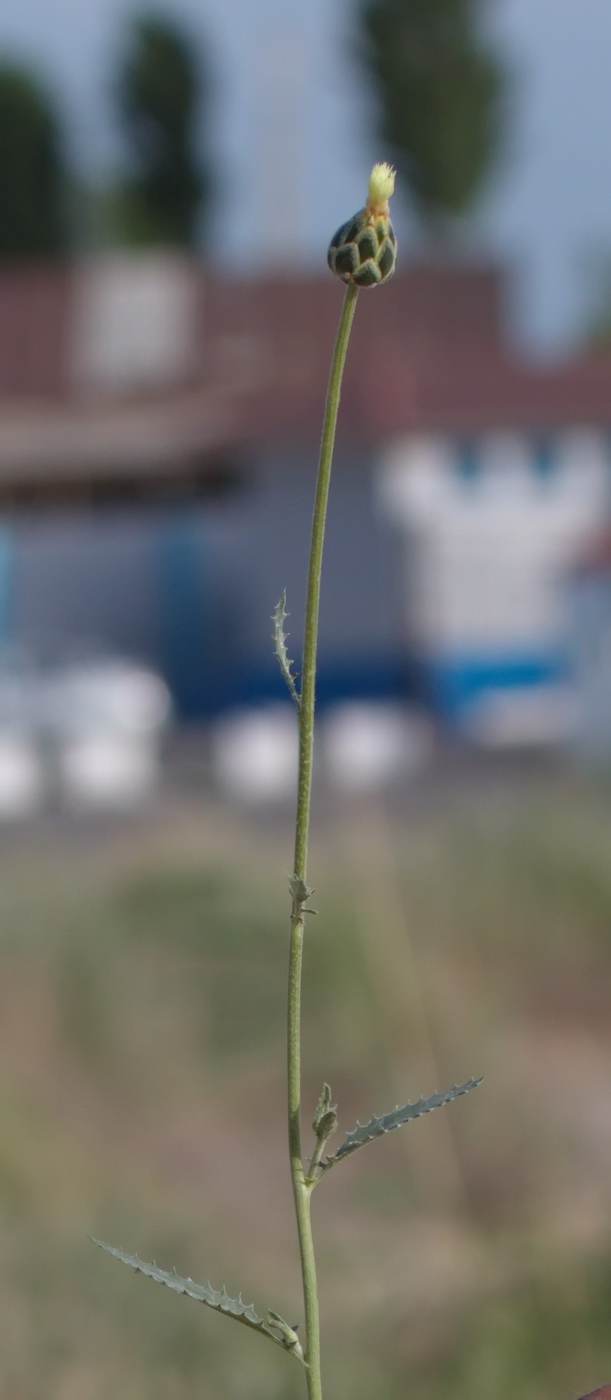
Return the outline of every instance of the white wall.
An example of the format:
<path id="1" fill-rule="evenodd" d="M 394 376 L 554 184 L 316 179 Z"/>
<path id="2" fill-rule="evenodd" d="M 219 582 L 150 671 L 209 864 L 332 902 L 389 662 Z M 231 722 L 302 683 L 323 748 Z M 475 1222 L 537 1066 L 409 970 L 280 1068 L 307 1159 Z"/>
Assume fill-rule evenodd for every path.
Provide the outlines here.
<path id="1" fill-rule="evenodd" d="M 600 432 L 577 431 L 558 434 L 550 444 L 547 470 L 537 466 L 537 446 L 525 435 L 498 433 L 485 436 L 473 445 L 473 473 L 461 471 L 459 446 L 448 438 L 420 437 L 401 440 L 385 448 L 380 476 L 380 506 L 386 517 L 392 519 L 405 542 L 403 580 L 405 613 L 410 634 L 425 653 L 490 655 L 544 652 L 560 644 L 565 623 L 563 582 L 569 567 L 608 514 L 610 474 L 609 446 Z"/>
<path id="2" fill-rule="evenodd" d="M 191 260 L 171 252 L 129 253 L 120 252 L 85 260 L 77 268 L 72 333 L 73 381 L 83 390 L 128 393 L 133 390 L 180 383 L 192 371 L 199 333 L 197 273 Z"/>

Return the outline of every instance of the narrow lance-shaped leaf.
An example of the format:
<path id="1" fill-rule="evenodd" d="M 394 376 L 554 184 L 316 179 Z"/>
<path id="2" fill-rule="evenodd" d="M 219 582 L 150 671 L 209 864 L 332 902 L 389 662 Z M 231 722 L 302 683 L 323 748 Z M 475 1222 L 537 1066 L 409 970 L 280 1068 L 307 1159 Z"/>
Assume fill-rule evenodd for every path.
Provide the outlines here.
<path id="1" fill-rule="evenodd" d="M 224 1288 L 215 1291 L 209 1283 L 203 1285 L 195 1283 L 192 1279 L 180 1277 L 175 1271 L 166 1272 L 153 1263 L 144 1262 L 137 1256 L 128 1254 L 121 1249 L 96 1239 L 92 1241 L 109 1254 L 145 1276 L 166 1286 L 177 1293 L 186 1295 L 268 1337 L 286 1350 L 290 1351 L 303 1362 L 303 1351 L 295 1331 L 278 1315 L 270 1309 L 266 1319 L 261 1318 L 256 1312 L 252 1304 L 245 1304 L 239 1294 L 235 1299 L 230 1297 Z"/>
<path id="2" fill-rule="evenodd" d="M 287 685 L 290 695 L 298 707 L 300 702 L 291 668 L 293 664 L 288 656 L 287 645 L 287 634 L 284 627 L 285 622 L 288 615 L 286 611 L 286 590 L 284 590 L 274 610 L 273 619 L 274 628 L 273 635 L 275 651 L 282 675 Z"/>
<path id="3" fill-rule="evenodd" d="M 369 1142 L 451 1101 L 475 1088 L 482 1082 L 482 1078 L 474 1078 L 461 1085 L 456 1085 L 444 1092 L 431 1095 L 393 1110 L 379 1117 L 374 1116 L 365 1125 L 357 1124 L 356 1128 L 346 1136 L 336 1153 L 327 1157 L 322 1166 L 323 1173 L 338 1162 Z"/>

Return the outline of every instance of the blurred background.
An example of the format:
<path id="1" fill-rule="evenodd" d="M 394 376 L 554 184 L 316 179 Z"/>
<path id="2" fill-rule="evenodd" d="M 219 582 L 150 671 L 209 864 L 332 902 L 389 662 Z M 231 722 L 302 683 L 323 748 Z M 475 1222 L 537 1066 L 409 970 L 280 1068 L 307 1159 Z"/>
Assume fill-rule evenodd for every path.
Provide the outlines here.
<path id="1" fill-rule="evenodd" d="M 297 732 L 271 647 L 271 611 L 285 587 L 297 671 L 314 473 L 328 363 L 343 290 L 325 268 L 329 237 L 362 204 L 372 162 L 395 163 L 399 269 L 388 288 L 360 296 L 342 400 L 323 589 L 312 880 L 320 913 L 308 931 L 304 1039 L 306 1115 L 330 1077 L 344 1132 L 371 1113 L 484 1073 L 478 1093 L 368 1149 L 326 1181 L 315 1199 L 328 1393 L 357 1399 L 568 1400 L 611 1378 L 611 781 L 611 211 L 608 170 L 611 16 L 606 0 L 314 0 L 306 7 L 274 0 L 168 0 L 162 8 L 112 0 L 7 0 L 0 13 L 0 1283 L 2 1393 L 10 1400 L 297 1399 L 302 1373 L 253 1337 L 119 1268 L 87 1242 L 92 1234 L 299 1319 L 301 1306 L 284 1128 L 284 996 Z"/>

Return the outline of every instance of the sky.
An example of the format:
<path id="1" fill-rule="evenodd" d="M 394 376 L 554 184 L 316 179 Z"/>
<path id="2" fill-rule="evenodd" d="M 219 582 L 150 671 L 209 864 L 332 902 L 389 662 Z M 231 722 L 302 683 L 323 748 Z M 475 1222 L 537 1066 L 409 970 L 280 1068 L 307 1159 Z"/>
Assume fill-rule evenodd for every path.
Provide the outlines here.
<path id="1" fill-rule="evenodd" d="M 77 168 L 92 180 L 111 173 L 122 153 L 109 96 L 113 69 L 132 14 L 158 8 L 185 24 L 213 74 L 207 143 L 218 189 L 213 232 L 215 259 L 224 266 L 244 270 L 260 265 L 322 267 L 331 233 L 361 205 L 371 162 L 387 155 L 376 139 L 374 103 L 350 49 L 355 0 L 185 0 L 166 0 L 165 5 L 129 0 L 0 0 L 0 54 L 37 66 L 58 99 Z M 473 222 L 472 246 L 502 259 L 514 270 L 509 312 L 514 338 L 534 354 L 546 356 L 563 353 L 579 330 L 591 302 L 594 268 L 611 258 L 611 0 L 484 0 L 487 25 L 512 74 L 508 135 L 503 157 Z M 395 199 L 394 217 L 403 247 L 413 246 L 415 233 L 405 201 Z"/>

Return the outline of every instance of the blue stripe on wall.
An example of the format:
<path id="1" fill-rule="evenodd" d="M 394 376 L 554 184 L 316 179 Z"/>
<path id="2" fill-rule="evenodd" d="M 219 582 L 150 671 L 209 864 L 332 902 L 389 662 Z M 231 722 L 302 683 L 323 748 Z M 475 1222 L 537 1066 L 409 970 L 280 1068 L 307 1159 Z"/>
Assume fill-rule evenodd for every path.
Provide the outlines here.
<path id="1" fill-rule="evenodd" d="M 159 526 L 157 548 L 157 566 L 160 608 L 160 665 L 180 717 L 186 719 L 199 718 L 209 707 L 209 664 L 207 640 L 208 622 L 205 598 L 204 563 L 201 533 L 191 511 L 186 507 L 178 507 L 165 513 Z"/>
<path id="2" fill-rule="evenodd" d="M 529 687 L 535 688 L 564 680 L 566 676 L 566 662 L 559 654 L 523 654 L 509 655 L 438 658 L 423 665 L 422 672 L 423 683 L 427 691 L 429 701 L 443 719 L 458 721 L 467 710 L 488 691 L 502 689 L 509 691 Z"/>
<path id="3" fill-rule="evenodd" d="M 0 648 L 6 646 L 11 640 L 13 629 L 13 607 L 15 548 L 15 539 L 14 530 L 5 522 L 0 522 Z"/>

